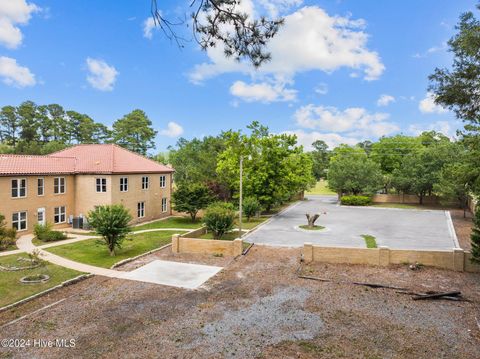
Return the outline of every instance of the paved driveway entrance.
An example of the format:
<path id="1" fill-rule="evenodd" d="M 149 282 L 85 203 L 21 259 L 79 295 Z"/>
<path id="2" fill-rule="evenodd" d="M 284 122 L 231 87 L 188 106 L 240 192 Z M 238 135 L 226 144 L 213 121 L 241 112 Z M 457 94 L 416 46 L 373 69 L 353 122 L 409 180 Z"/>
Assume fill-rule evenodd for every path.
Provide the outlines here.
<path id="1" fill-rule="evenodd" d="M 126 273 L 123 278 L 128 279 L 183 288 L 193 289 L 197 288 L 220 271 L 222 267 L 211 266 L 160 260 L 155 260 L 135 270 Z"/>
<path id="2" fill-rule="evenodd" d="M 402 249 L 449 250 L 458 246 L 450 216 L 448 211 L 433 210 L 390 209 L 374 207 L 355 207 L 339 206 L 334 196 L 308 196 L 308 200 L 299 203 L 271 220 L 257 230 L 246 236 L 245 240 L 255 243 L 276 246 L 301 247 L 306 242 L 310 242 L 315 245 L 330 246 L 357 247 L 365 248 L 365 243 L 361 235 L 366 234 L 376 236 L 377 246 L 387 246 L 393 249 Z M 316 224 L 327 227 L 322 231 L 303 231 L 298 229 L 298 225 L 306 224 L 305 213 L 322 213 L 327 211 L 326 215 L 321 215 Z"/>

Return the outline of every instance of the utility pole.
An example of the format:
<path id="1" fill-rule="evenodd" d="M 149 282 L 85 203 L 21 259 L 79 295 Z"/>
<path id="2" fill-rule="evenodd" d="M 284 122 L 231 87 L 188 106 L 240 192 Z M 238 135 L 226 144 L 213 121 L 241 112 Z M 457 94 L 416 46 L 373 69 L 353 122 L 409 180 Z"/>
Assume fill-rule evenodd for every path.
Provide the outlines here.
<path id="1" fill-rule="evenodd" d="M 239 207 L 239 237 L 243 236 L 242 235 L 242 215 L 243 211 L 242 207 L 243 187 L 243 156 L 240 156 L 240 188 Z"/>

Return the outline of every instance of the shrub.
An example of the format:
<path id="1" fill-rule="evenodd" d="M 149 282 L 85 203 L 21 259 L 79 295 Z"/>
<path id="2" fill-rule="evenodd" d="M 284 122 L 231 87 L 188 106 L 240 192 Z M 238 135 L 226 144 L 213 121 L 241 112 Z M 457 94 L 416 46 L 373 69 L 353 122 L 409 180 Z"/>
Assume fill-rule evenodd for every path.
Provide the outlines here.
<path id="1" fill-rule="evenodd" d="M 235 217 L 235 212 L 233 208 L 233 205 L 229 203 L 218 202 L 209 206 L 206 210 L 203 219 L 203 221 L 208 230 L 212 232 L 215 239 L 220 239 L 227 232 L 233 229 Z"/>
<path id="2" fill-rule="evenodd" d="M 176 211 L 181 212 L 186 212 L 191 216 L 192 222 L 195 221 L 198 211 L 207 207 L 209 203 L 213 200 L 209 189 L 205 186 L 201 184 L 187 183 L 181 183 L 177 188 L 172 195 L 172 201 L 173 207 Z"/>
<path id="3" fill-rule="evenodd" d="M 472 248 L 471 252 L 472 256 L 471 261 L 474 263 L 480 264 L 480 205 L 477 205 L 474 216 L 473 222 L 473 226 L 471 234 L 471 244 Z"/>
<path id="4" fill-rule="evenodd" d="M 34 234 L 37 239 L 41 241 L 48 242 L 63 240 L 67 238 L 67 236 L 63 233 L 58 231 L 54 231 L 51 224 L 47 222 L 45 225 L 40 224 L 36 224 L 34 227 Z"/>
<path id="5" fill-rule="evenodd" d="M 242 207 L 243 207 L 243 213 L 247 218 L 248 221 L 253 217 L 260 211 L 261 207 L 259 201 L 254 197 L 248 197 L 244 199 Z"/>
<path id="6" fill-rule="evenodd" d="M 360 206 L 365 206 L 369 205 L 373 202 L 372 201 L 371 197 L 367 196 L 352 195 L 348 196 L 342 196 L 341 199 L 341 205 Z"/>
<path id="7" fill-rule="evenodd" d="M 88 215 L 88 222 L 92 228 L 94 228 L 97 233 L 103 237 L 104 242 L 107 246 L 111 256 L 115 256 L 115 249 L 120 248 L 123 241 L 131 231 L 129 223 L 132 219 L 132 217 L 127 209 L 121 204 L 115 205 L 105 205 L 96 207 L 94 211 L 90 211 Z"/>
<path id="8" fill-rule="evenodd" d="M 6 228 L 5 218 L 4 216 L 0 214 L 0 250 L 4 250 L 8 248 L 10 246 L 15 244 L 16 240 L 16 230 L 13 228 Z"/>

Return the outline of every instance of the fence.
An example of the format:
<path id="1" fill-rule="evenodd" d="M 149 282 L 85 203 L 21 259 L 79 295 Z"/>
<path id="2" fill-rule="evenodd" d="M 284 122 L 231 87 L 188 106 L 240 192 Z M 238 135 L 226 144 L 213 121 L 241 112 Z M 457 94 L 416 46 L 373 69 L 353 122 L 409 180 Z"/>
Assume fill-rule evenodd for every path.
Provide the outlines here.
<path id="1" fill-rule="evenodd" d="M 243 239 L 227 240 L 215 240 L 195 238 L 207 232 L 205 228 L 203 228 L 181 235 L 176 234 L 172 236 L 172 253 L 190 253 L 213 254 L 219 254 L 227 256 L 237 256 L 242 254 L 243 246 Z"/>
<path id="2" fill-rule="evenodd" d="M 480 265 L 473 264 L 470 260 L 471 256 L 470 252 L 457 248 L 450 250 L 438 251 L 426 250 L 409 250 L 391 249 L 387 247 L 381 247 L 374 249 L 358 248 L 326 247 L 314 246 L 310 243 L 305 243 L 303 249 L 303 256 L 306 263 L 316 261 L 330 263 L 365 264 L 370 265 L 386 266 L 394 264 L 419 263 L 428 266 L 457 271 L 480 272 Z"/>

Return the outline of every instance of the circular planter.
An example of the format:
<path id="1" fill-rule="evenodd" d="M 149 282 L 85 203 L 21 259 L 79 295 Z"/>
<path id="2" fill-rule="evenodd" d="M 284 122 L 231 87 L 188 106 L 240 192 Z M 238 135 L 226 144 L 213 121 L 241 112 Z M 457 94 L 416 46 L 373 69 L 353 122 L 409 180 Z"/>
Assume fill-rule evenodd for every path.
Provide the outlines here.
<path id="1" fill-rule="evenodd" d="M 44 274 L 40 274 L 38 275 L 34 275 L 22 277 L 20 280 L 21 283 L 26 284 L 34 284 L 43 283 L 47 282 L 50 278 L 48 275 Z"/>
<path id="2" fill-rule="evenodd" d="M 309 233 L 323 233 L 329 231 L 330 231 L 330 229 L 322 226 L 315 226 L 313 229 L 307 228 L 306 224 L 305 226 L 299 225 L 300 226 L 295 226 L 294 229 L 295 229 L 302 232 Z M 322 228 L 319 228 L 320 227 Z"/>

